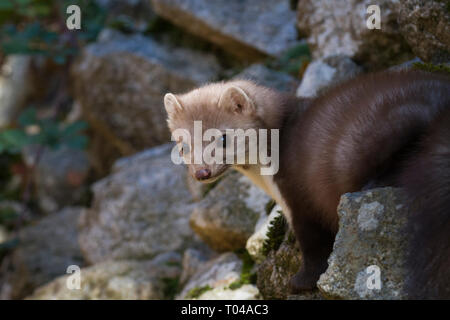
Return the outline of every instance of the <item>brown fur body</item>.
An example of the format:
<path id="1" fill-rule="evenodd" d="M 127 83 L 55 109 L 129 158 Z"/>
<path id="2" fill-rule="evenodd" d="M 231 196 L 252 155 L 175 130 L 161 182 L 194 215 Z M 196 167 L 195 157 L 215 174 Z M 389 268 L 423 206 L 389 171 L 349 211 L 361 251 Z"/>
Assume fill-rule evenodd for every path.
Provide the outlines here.
<path id="1" fill-rule="evenodd" d="M 305 112 L 295 114 L 286 121 L 280 140 L 280 171 L 274 178 L 292 212 L 292 222 L 303 251 L 306 255 L 305 264 L 292 285 L 299 290 L 306 288 L 316 281 L 327 266 L 326 259 L 331 251 L 338 222 L 336 210 L 341 194 L 357 191 L 365 187 L 386 186 L 404 187 L 412 200 L 423 199 L 422 208 L 411 219 L 410 232 L 419 225 L 421 232 L 415 231 L 413 247 L 422 252 L 417 256 L 410 256 L 410 292 L 422 290 L 421 297 L 434 296 L 424 288 L 437 288 L 438 284 L 428 285 L 424 282 L 436 276 L 435 281 L 442 281 L 442 288 L 446 287 L 446 292 L 440 292 L 439 296 L 450 298 L 450 184 L 450 82 L 448 78 L 420 72 L 382 73 L 358 78 L 337 87 L 315 100 Z M 428 263 L 436 263 L 430 268 L 440 273 L 426 272 Z M 432 230 L 436 234 L 432 240 L 424 235 Z M 436 246 L 432 254 L 426 252 Z"/>

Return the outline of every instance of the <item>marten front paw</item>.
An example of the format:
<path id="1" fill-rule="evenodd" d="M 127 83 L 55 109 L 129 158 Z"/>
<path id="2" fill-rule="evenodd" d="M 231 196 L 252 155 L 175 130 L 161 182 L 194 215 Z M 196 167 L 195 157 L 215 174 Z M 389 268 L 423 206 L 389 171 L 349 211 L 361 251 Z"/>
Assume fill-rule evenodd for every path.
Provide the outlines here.
<path id="1" fill-rule="evenodd" d="M 308 291 L 312 290 L 316 288 L 316 284 L 318 280 L 319 275 L 306 272 L 302 269 L 299 270 L 290 280 L 289 285 L 289 289 L 291 294 L 297 294 L 304 291 Z"/>

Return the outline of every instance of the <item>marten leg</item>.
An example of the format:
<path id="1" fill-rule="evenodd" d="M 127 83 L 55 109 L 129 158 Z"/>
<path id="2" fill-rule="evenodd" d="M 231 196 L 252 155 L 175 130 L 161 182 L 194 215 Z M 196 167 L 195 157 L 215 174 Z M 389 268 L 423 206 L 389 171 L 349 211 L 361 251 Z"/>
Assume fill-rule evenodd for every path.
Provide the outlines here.
<path id="1" fill-rule="evenodd" d="M 328 265 L 327 260 L 332 250 L 335 237 L 334 233 L 320 224 L 309 216 L 293 215 L 292 220 L 293 226 L 296 237 L 299 242 L 302 255 L 302 264 L 298 272 L 290 279 L 290 289 L 291 293 L 298 293 L 302 291 L 314 289 L 321 274 L 327 269 Z"/>

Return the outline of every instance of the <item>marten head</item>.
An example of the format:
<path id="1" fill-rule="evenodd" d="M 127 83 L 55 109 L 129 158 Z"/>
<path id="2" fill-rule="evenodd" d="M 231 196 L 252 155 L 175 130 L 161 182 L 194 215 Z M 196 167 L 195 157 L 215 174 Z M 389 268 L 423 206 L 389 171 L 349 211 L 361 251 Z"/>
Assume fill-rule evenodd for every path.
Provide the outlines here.
<path id="1" fill-rule="evenodd" d="M 168 116 L 168 124 L 172 134 L 172 140 L 176 141 L 179 154 L 188 166 L 190 174 L 197 180 L 204 182 L 212 182 L 222 175 L 229 167 L 236 164 L 226 160 L 226 153 L 232 148 L 236 154 L 235 161 L 239 155 L 248 161 L 249 144 L 245 143 L 244 147 L 238 143 L 236 136 L 232 136 L 232 131 L 239 129 L 246 132 L 264 127 L 264 123 L 261 114 L 261 110 L 264 106 L 264 99 L 271 90 L 256 85 L 249 81 L 240 80 L 227 82 L 209 84 L 184 94 L 176 95 L 168 92 L 164 98 L 164 103 Z M 209 155 L 209 159 L 204 159 Z"/>

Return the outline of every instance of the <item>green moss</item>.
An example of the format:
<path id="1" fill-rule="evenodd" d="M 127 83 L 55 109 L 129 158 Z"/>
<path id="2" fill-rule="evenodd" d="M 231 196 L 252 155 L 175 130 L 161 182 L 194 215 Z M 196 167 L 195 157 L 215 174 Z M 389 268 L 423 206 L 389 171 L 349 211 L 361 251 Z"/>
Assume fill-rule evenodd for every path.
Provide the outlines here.
<path id="1" fill-rule="evenodd" d="M 256 273 L 252 272 L 246 272 L 248 273 L 242 272 L 241 275 L 240 279 L 235 281 L 228 286 L 228 289 L 233 290 L 234 290 L 238 289 L 244 285 L 249 284 L 256 284 L 257 276 L 256 278 Z"/>
<path id="2" fill-rule="evenodd" d="M 165 286 L 164 289 L 164 297 L 167 299 L 173 300 L 178 292 L 179 292 L 180 287 L 179 282 L 179 278 L 163 278 L 162 280 Z"/>
<path id="3" fill-rule="evenodd" d="M 172 267 L 180 267 L 181 265 L 181 263 L 176 261 L 168 261 L 164 264 L 167 266 Z"/>
<path id="4" fill-rule="evenodd" d="M 241 249 L 236 251 L 235 250 L 235 254 L 242 260 L 243 264 L 241 272 L 240 279 L 235 281 L 228 286 L 228 289 L 235 290 L 241 287 L 246 284 L 256 284 L 256 274 L 253 272 L 254 262 L 250 255 L 246 249 Z"/>
<path id="5" fill-rule="evenodd" d="M 133 21 L 131 17 L 124 15 L 120 16 L 110 20 L 107 24 L 108 27 L 114 29 L 118 30 L 123 33 L 128 34 L 130 34 L 136 31 L 133 25 Z"/>
<path id="6" fill-rule="evenodd" d="M 238 280 L 234 282 L 229 285 L 228 289 L 233 290 L 235 290 L 241 287 L 243 284 L 241 280 Z"/>
<path id="7" fill-rule="evenodd" d="M 431 63 L 425 63 L 417 62 L 413 64 L 413 68 L 430 72 L 434 72 L 450 74 L 450 67 L 446 65 L 442 64 L 440 64 L 436 65 Z"/>
<path id="8" fill-rule="evenodd" d="M 311 60 L 311 56 L 310 51 L 307 44 L 302 42 L 302 43 L 292 47 L 287 50 L 279 57 L 275 59 L 268 59 L 265 63 L 267 67 L 282 72 L 290 74 L 295 77 L 301 77 L 301 75 L 304 71 L 306 67 Z"/>
<path id="9" fill-rule="evenodd" d="M 6 207 L 0 208 L 0 224 L 5 224 L 12 220 L 18 218 L 18 214 L 13 208 L 9 206 L 4 206 Z"/>
<path id="10" fill-rule="evenodd" d="M 256 284 L 256 274 L 253 268 L 254 266 L 254 262 L 250 255 L 246 249 L 239 249 L 233 252 L 241 259 L 242 263 L 242 267 L 241 271 L 240 278 L 229 285 L 226 289 L 234 290 L 238 289 L 244 285 L 249 284 Z M 207 286 L 194 288 L 189 291 L 186 296 L 187 299 L 193 299 L 197 298 L 205 292 L 213 289 L 208 284 Z"/>
<path id="11" fill-rule="evenodd" d="M 213 289 L 208 285 L 201 287 L 197 287 L 192 289 L 187 293 L 186 298 L 187 299 L 193 299 L 197 298 L 204 293 Z"/>
<path id="12" fill-rule="evenodd" d="M 287 221 L 281 213 L 281 211 L 277 211 L 281 214 L 274 218 L 271 222 L 268 230 L 267 239 L 264 241 L 262 250 L 264 255 L 266 255 L 273 250 L 277 250 L 280 246 L 284 238 L 287 228 Z"/>

